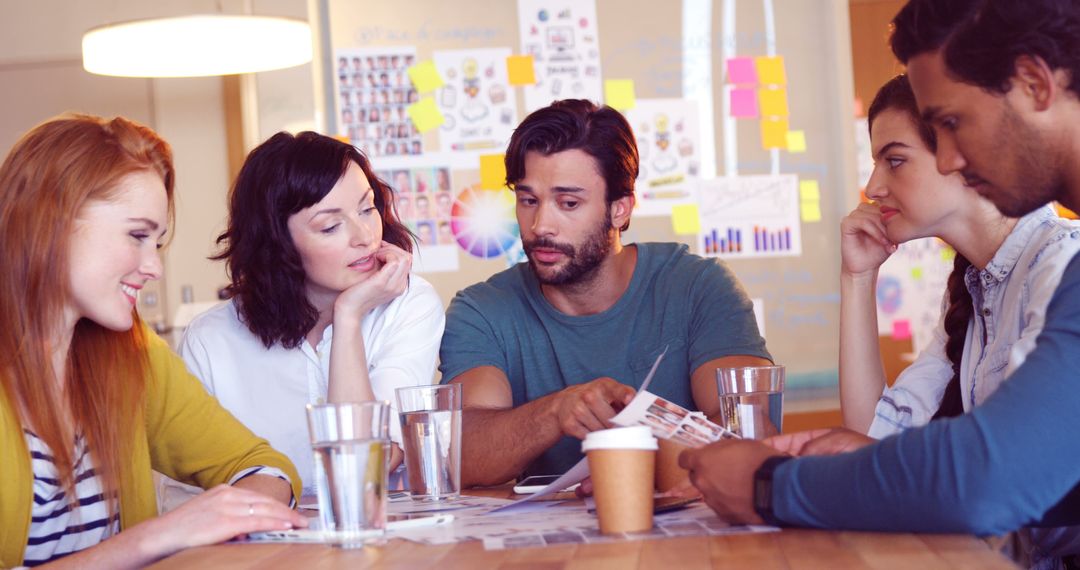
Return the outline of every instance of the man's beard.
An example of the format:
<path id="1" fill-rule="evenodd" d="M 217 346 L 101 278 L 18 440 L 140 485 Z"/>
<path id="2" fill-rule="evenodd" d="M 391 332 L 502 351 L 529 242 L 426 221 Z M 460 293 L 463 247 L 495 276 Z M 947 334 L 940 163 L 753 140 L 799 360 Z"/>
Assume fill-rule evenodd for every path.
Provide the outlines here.
<path id="1" fill-rule="evenodd" d="M 546 237 L 542 237 L 522 243 L 534 273 L 540 282 L 546 285 L 573 285 L 589 280 L 612 249 L 611 232 L 613 228 L 611 216 L 608 212 L 604 220 L 597 226 L 596 231 L 589 234 L 578 249 L 571 244 L 559 243 Z M 561 269 L 539 265 L 534 259 L 532 253 L 535 248 L 544 248 L 558 250 L 567 257 L 567 261 Z"/>
<path id="2" fill-rule="evenodd" d="M 985 196 L 1005 215 L 1011 217 L 1020 217 L 1050 202 L 1067 196 L 1067 189 L 1063 181 L 1059 165 L 1054 164 L 1045 142 L 1037 131 L 1023 122 L 1011 107 L 1006 106 L 1003 118 L 994 136 L 999 140 L 1014 140 L 1007 148 L 1012 177 L 1007 188 L 994 186 L 993 194 Z"/>

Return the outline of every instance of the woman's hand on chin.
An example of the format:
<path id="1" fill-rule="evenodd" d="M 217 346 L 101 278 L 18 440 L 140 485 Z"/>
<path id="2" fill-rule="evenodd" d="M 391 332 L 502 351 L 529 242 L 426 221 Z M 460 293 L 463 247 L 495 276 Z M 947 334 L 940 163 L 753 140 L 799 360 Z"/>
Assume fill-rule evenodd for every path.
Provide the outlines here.
<path id="1" fill-rule="evenodd" d="M 412 254 L 390 243 L 383 241 L 381 247 L 374 253 L 381 266 L 365 279 L 342 292 L 335 301 L 334 312 L 335 325 L 342 318 L 355 319 L 357 323 L 369 312 L 376 307 L 389 302 L 405 292 L 412 263 Z"/>

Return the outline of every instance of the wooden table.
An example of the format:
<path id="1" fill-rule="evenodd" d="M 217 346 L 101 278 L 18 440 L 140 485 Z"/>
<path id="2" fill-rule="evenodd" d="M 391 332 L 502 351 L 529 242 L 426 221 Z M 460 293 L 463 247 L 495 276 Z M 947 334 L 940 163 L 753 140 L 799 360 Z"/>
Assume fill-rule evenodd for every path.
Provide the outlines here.
<path id="1" fill-rule="evenodd" d="M 964 535 L 931 535 L 843 532 L 793 529 L 775 533 L 660 539 L 601 544 L 569 545 L 489 551 L 485 551 L 480 541 L 430 547 L 402 540 L 391 540 L 386 546 L 349 550 L 321 545 L 293 544 L 227 544 L 190 549 L 163 560 L 150 567 L 158 570 L 200 568 L 249 569 L 298 569 L 307 570 L 343 568 L 462 569 L 604 569 L 621 570 L 655 568 L 674 570 L 705 568 L 798 569 L 898 568 L 924 570 L 955 568 L 985 569 L 1016 568 L 1011 562 L 977 538 Z M 507 489 L 470 491 L 478 495 L 506 497 Z"/>

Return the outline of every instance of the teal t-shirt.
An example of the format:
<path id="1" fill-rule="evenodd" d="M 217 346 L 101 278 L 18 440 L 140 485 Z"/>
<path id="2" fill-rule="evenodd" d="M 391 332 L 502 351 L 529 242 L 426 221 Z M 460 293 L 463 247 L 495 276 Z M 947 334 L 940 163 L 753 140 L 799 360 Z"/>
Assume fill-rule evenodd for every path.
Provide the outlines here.
<path id="1" fill-rule="evenodd" d="M 440 353 L 442 379 L 444 383 L 477 366 L 497 366 L 509 379 L 515 407 L 571 386 L 606 376 L 637 389 L 642 384 L 657 356 L 668 346 L 668 351 L 649 389 L 654 393 L 693 410 L 690 373 L 709 360 L 730 355 L 753 355 L 772 360 L 757 327 L 751 301 L 729 268 L 722 262 L 690 254 L 685 245 L 673 243 L 637 243 L 637 261 L 628 289 L 610 309 L 596 315 L 570 316 L 558 311 L 543 297 L 539 283 L 528 263 L 521 263 L 457 294 L 449 306 Z M 527 467 L 526 474 L 561 474 L 581 458 L 580 441 L 566 436 Z"/>

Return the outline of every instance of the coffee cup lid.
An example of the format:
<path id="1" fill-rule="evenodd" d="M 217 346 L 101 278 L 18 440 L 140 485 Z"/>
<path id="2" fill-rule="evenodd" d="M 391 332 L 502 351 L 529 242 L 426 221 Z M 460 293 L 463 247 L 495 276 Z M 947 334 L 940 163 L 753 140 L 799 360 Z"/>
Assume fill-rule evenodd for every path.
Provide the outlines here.
<path id="1" fill-rule="evenodd" d="M 591 450 L 610 449 L 624 449 L 657 450 L 657 440 L 653 436 L 650 428 L 646 426 L 632 426 L 596 431 L 588 434 L 582 443 L 582 451 L 587 452 Z"/>

